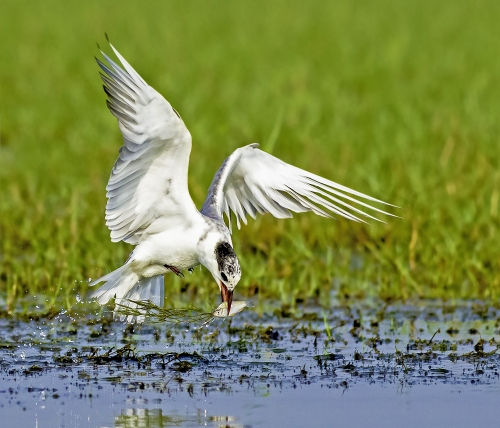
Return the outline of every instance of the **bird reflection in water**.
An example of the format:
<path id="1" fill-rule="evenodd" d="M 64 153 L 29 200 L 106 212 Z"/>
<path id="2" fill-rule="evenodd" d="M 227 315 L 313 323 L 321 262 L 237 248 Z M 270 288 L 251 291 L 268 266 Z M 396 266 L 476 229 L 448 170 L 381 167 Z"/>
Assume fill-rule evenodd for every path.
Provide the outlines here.
<path id="1" fill-rule="evenodd" d="M 233 416 L 209 416 L 205 410 L 198 409 L 190 414 L 181 415 L 176 413 L 165 415 L 161 409 L 133 408 L 124 409 L 121 414 L 115 417 L 114 424 L 114 428 L 164 428 L 176 426 L 201 426 L 223 428 L 243 428 L 244 424 L 235 423 L 236 418 Z"/>

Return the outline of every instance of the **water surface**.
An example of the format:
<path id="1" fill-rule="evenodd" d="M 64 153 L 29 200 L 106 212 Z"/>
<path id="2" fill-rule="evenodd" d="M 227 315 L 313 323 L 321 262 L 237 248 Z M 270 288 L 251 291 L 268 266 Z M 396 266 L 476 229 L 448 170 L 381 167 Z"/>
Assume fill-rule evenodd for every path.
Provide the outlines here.
<path id="1" fill-rule="evenodd" d="M 426 305 L 402 306 L 378 305 L 353 307 L 343 303 L 326 312 L 311 307 L 293 315 L 283 308 L 270 315 L 259 317 L 249 309 L 230 321 L 217 321 L 204 330 L 195 325 L 151 325 L 128 327 L 107 317 L 94 317 L 84 313 L 31 320 L 0 319 L 0 414 L 24 427 L 132 427 L 207 426 L 211 427 L 298 426 L 402 426 L 443 426 L 464 427 L 497 422 L 499 416 L 500 384 L 497 348 L 499 310 L 480 304 L 461 306 Z"/>

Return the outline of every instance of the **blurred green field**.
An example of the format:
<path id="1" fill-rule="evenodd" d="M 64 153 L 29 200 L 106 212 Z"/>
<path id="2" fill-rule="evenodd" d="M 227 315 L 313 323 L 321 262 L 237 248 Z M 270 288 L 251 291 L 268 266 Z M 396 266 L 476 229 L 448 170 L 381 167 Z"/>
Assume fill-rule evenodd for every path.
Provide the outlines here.
<path id="1" fill-rule="evenodd" d="M 500 189 L 500 3 L 494 0 L 472 1 L 375 0 L 347 1 L 262 1 L 230 2 L 220 1 L 134 2 L 130 1 L 38 2 L 3 0 L 0 16 L 0 200 L 0 295 L 11 308 L 28 296 L 45 296 L 54 307 L 69 306 L 88 291 L 86 282 L 123 264 L 132 246 L 111 243 L 104 223 L 105 187 L 121 141 L 116 121 L 107 110 L 94 56 L 99 54 L 96 42 L 106 49 L 104 32 L 146 81 L 162 93 L 181 114 L 193 137 L 189 190 L 196 204 L 201 206 L 212 177 L 224 158 L 239 146 L 257 142 L 286 161 L 403 208 L 397 212 L 404 219 L 389 219 L 388 224 L 359 225 L 343 220 L 331 221 L 307 213 L 286 221 L 265 217 L 234 233 L 234 241 L 244 275 L 236 290 L 239 297 L 277 298 L 293 307 L 298 299 L 314 298 L 326 305 L 333 291 L 341 297 L 399 299 L 428 298 L 497 300 L 500 295 L 499 193 Z M 174 301 L 181 294 L 196 302 L 217 301 L 218 289 L 205 269 L 183 279 L 167 276 L 167 296 Z"/>

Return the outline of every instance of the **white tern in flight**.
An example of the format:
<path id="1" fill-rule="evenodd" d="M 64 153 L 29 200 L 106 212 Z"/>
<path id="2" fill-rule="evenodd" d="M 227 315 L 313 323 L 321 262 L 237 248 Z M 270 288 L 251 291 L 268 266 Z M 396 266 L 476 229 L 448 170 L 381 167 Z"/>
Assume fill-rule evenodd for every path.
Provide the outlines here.
<path id="1" fill-rule="evenodd" d="M 350 203 L 385 214 L 392 215 L 359 200 L 355 197 L 382 204 L 386 203 L 291 165 L 259 149 L 256 143 L 236 149 L 223 163 L 215 175 L 201 210 L 197 209 L 188 192 L 188 168 L 192 142 L 191 136 L 181 117 L 166 99 L 144 81 L 111 44 L 121 66 L 103 53 L 108 65 L 98 60 L 110 111 L 118 120 L 118 125 L 123 136 L 123 143 L 107 184 L 106 224 L 110 230 L 112 242 L 124 241 L 135 246 L 126 263 L 116 270 L 92 282 L 91 285 L 105 283 L 90 295 L 103 305 L 112 298 L 122 305 L 134 305 L 127 300 L 149 300 L 159 305 L 164 303 L 164 273 L 173 272 L 178 275 L 201 264 L 210 271 L 220 290 L 222 302 L 227 302 L 227 310 L 230 314 L 233 292 L 241 276 L 240 264 L 233 248 L 231 236 L 231 211 L 239 229 L 241 221 L 246 224 L 247 214 L 255 219 L 257 214 L 269 213 L 278 218 L 292 218 L 291 212 L 312 212 L 327 217 L 332 213 L 354 221 L 363 221 L 358 215 L 378 220 Z M 222 213 L 226 215 L 229 227 L 224 222 Z"/>

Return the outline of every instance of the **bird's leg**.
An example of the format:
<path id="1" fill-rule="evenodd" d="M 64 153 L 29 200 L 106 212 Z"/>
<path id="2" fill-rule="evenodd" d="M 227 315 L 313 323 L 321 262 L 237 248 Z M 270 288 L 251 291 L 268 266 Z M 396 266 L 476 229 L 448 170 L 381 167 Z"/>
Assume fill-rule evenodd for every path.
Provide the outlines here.
<path id="1" fill-rule="evenodd" d="M 166 265 L 164 265 L 164 267 L 170 270 L 178 276 L 180 277 L 184 277 L 184 274 L 174 266 Z"/>
<path id="2" fill-rule="evenodd" d="M 194 268 L 189 268 L 188 270 L 191 275 L 194 271 Z"/>

